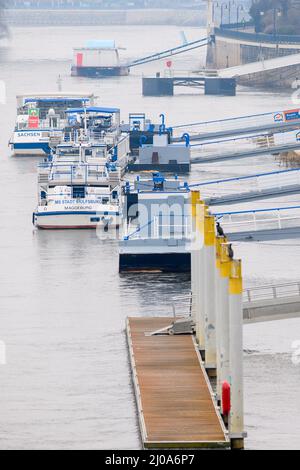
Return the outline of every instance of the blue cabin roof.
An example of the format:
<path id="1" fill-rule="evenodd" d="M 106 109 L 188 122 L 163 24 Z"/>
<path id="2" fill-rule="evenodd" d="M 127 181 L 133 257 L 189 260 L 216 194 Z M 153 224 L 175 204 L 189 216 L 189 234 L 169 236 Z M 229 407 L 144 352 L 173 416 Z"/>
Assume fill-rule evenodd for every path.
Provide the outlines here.
<path id="1" fill-rule="evenodd" d="M 96 107 L 89 107 L 85 108 L 70 108 L 65 112 L 70 114 L 73 113 L 81 114 L 88 113 L 101 113 L 112 114 L 116 114 L 120 113 L 120 109 L 118 108 L 114 108 Z"/>
<path id="2" fill-rule="evenodd" d="M 114 49 L 116 48 L 115 41 L 113 40 L 88 40 L 86 43 L 86 48 L 91 49 Z"/>
<path id="3" fill-rule="evenodd" d="M 77 101 L 88 102 L 89 100 L 89 98 L 78 97 L 70 98 L 67 97 L 63 98 L 62 97 L 58 98 L 52 97 L 54 98 L 42 98 L 36 97 L 38 98 L 27 98 L 25 99 L 25 103 L 40 102 L 46 102 L 44 103 L 51 102 L 72 102 Z"/>

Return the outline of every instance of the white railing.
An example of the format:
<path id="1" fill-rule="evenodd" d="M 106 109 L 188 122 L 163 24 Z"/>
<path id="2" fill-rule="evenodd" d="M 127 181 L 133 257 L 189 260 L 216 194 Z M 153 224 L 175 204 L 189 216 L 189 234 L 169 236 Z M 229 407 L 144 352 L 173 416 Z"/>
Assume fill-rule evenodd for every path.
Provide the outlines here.
<path id="1" fill-rule="evenodd" d="M 67 121 L 62 119 L 58 119 L 57 126 L 55 127 L 54 128 L 49 119 L 40 119 L 38 124 L 38 128 L 37 129 L 29 127 L 29 122 L 19 123 L 18 123 L 16 127 L 17 131 L 21 131 L 28 130 L 32 131 L 45 130 L 52 132 L 53 131 L 61 131 L 66 127 L 67 123 Z"/>
<path id="2" fill-rule="evenodd" d="M 300 169 L 296 169 L 280 170 L 275 172 L 271 172 L 259 174 L 218 180 L 192 184 L 190 185 L 191 189 L 194 186 L 199 188 L 203 197 L 216 197 L 224 195 L 230 195 L 255 191 L 259 192 L 270 189 L 276 189 L 280 190 L 286 187 L 300 185 Z"/>
<path id="3" fill-rule="evenodd" d="M 280 299 L 289 297 L 299 297 L 300 302 L 300 282 L 294 282 L 292 283 L 287 283 L 275 285 L 269 285 L 257 287 L 249 288 L 245 289 L 243 295 L 243 302 L 248 303 L 259 301 Z"/>
<path id="4" fill-rule="evenodd" d="M 102 166 L 94 165 L 83 165 L 79 167 L 76 165 L 52 165 L 49 174 L 49 181 L 54 182 L 58 182 L 62 181 L 72 185 L 78 182 L 86 184 L 88 183 L 102 181 L 108 179 L 108 175 L 106 170 Z"/>
<path id="5" fill-rule="evenodd" d="M 168 218 L 167 223 L 163 223 L 159 216 L 155 216 L 153 226 L 153 234 L 154 238 L 159 239 L 167 239 L 171 238 L 178 239 L 188 239 L 191 235 L 190 217 L 185 216 L 179 217 L 175 217 L 176 219 L 180 219 L 180 222 L 174 223 L 170 221 L 171 217 L 166 217 Z"/>
<path id="6" fill-rule="evenodd" d="M 169 216 L 164 216 L 162 221 L 160 216 L 155 216 L 146 223 L 141 225 L 130 223 L 124 227 L 124 240 L 150 239 L 163 240 L 171 239 L 182 240 L 190 239 L 191 235 L 191 223 L 190 216 L 180 216 L 180 223 L 173 223 L 174 219 Z M 166 220 L 167 224 L 162 222 Z"/>
<path id="7" fill-rule="evenodd" d="M 231 213 L 221 213 L 215 214 L 221 222 L 224 231 L 228 233 L 250 232 L 262 230 L 281 230 L 283 229 L 300 227 L 300 206 L 296 206 L 294 207 L 265 210 L 235 212 Z"/>
<path id="8" fill-rule="evenodd" d="M 191 149 L 192 147 L 194 157 L 208 157 L 220 155 L 220 148 L 223 149 L 221 153 L 223 157 L 233 157 L 245 152 L 252 152 L 258 150 L 264 149 L 268 150 L 269 148 L 271 154 L 274 149 L 280 147 L 280 148 L 287 147 L 288 148 L 292 146 L 300 149 L 300 142 L 296 136 L 296 131 L 288 132 L 275 134 L 271 136 L 265 135 L 242 136 L 222 138 L 198 143 L 191 142 Z"/>
<path id="9" fill-rule="evenodd" d="M 202 134 L 225 131 L 244 129 L 250 127 L 254 127 L 274 125 L 280 127 L 284 122 L 283 113 L 269 112 L 271 113 L 266 113 L 254 115 L 239 116 L 235 117 L 196 123 L 189 123 L 178 126 L 174 126 L 174 130 L 177 136 L 185 129 L 189 131 L 191 136 L 197 134 L 203 133 Z M 278 118 L 281 113 L 282 115 L 282 120 Z"/>

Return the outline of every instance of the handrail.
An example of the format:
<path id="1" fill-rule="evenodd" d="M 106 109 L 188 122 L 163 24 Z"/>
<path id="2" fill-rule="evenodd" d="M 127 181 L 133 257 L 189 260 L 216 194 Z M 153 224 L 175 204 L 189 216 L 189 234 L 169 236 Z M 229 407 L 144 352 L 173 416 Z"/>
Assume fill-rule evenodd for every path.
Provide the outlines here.
<path id="1" fill-rule="evenodd" d="M 293 282 L 276 284 L 269 284 L 261 286 L 248 287 L 243 290 L 243 298 L 244 302 L 250 303 L 255 301 L 264 300 L 268 300 L 284 298 L 291 297 L 291 292 L 293 297 L 300 297 L 300 281 Z M 267 291 L 267 295 L 256 295 L 257 293 Z M 188 300 L 189 295 L 185 295 L 183 300 Z M 268 296 L 268 290 L 272 294 Z M 294 291 L 295 293 L 293 295 L 293 288 L 295 288 Z M 280 288 L 282 290 L 280 293 Z"/>
<path id="2" fill-rule="evenodd" d="M 224 122 L 228 122 L 240 120 L 244 119 L 255 118 L 266 116 L 270 116 L 276 114 L 275 112 L 268 112 L 266 113 L 261 113 L 257 114 L 240 116 L 228 118 L 220 119 L 216 120 L 204 121 L 193 123 L 183 124 L 175 126 L 172 126 L 173 129 L 178 129 L 184 127 L 189 127 L 212 124 L 216 124 Z"/>
<path id="3" fill-rule="evenodd" d="M 228 29 L 215 27 L 215 34 L 225 37 L 248 40 L 254 42 L 261 43 L 265 42 L 266 43 L 299 44 L 300 49 L 300 35 L 287 35 L 275 34 L 253 33 L 249 32 L 233 31 Z"/>
<path id="4" fill-rule="evenodd" d="M 226 215 L 232 215 L 249 214 L 253 214 L 258 213 L 282 211 L 289 210 L 300 209 L 300 205 L 296 205 L 298 206 L 294 206 L 271 208 L 260 209 L 248 210 L 238 211 L 220 212 L 214 213 L 212 214 L 218 217 L 222 217 Z"/>
<path id="5" fill-rule="evenodd" d="M 176 55 L 179 53 L 188 51 L 190 46 L 193 46 L 197 44 L 201 45 L 200 44 L 206 41 L 206 43 L 209 39 L 210 38 L 206 37 L 195 41 L 179 46 L 166 50 L 162 51 L 156 53 L 136 60 L 129 64 L 127 65 L 130 67 L 141 65 L 145 63 L 157 60 L 161 59 L 160 58 L 160 56 L 164 56 L 167 54 L 172 55 Z"/>
<path id="6" fill-rule="evenodd" d="M 188 236 L 190 232 L 190 216 L 182 215 L 178 216 L 174 215 L 173 218 L 179 218 L 183 222 L 180 224 L 174 224 L 170 223 L 166 224 L 160 223 L 158 222 L 159 217 L 154 215 L 154 218 L 142 226 L 137 228 L 135 231 L 130 234 L 125 236 L 123 240 L 127 241 L 139 233 L 144 229 L 153 224 L 154 224 L 154 233 L 151 235 L 153 239 L 157 238 L 161 238 L 158 231 L 168 228 L 172 231 L 172 235 L 180 234 L 183 235 Z M 165 218 L 170 216 L 168 215 L 162 217 Z M 182 229 L 180 230 L 177 229 Z M 173 232 L 174 229 L 174 234 Z"/>
<path id="7" fill-rule="evenodd" d="M 125 242 L 126 241 L 127 241 L 142 230 L 147 227 L 151 225 L 154 221 L 154 219 L 150 221 L 146 224 L 141 227 L 139 227 L 132 233 L 128 235 L 123 238 Z"/>
<path id="8" fill-rule="evenodd" d="M 255 301 L 264 300 L 271 300 L 275 299 L 291 297 L 300 297 L 300 282 L 295 282 L 278 284 L 276 285 L 270 284 L 272 285 L 267 285 L 249 288 L 244 289 L 243 295 L 246 302 L 250 303 Z M 279 290 L 282 289 L 282 291 Z"/>
<path id="9" fill-rule="evenodd" d="M 232 182 L 236 181 L 253 179 L 255 178 L 267 176 L 283 174 L 295 172 L 300 172 L 300 168 L 291 168 L 293 169 L 279 170 L 272 172 L 267 172 L 253 175 L 249 175 L 231 178 L 225 179 L 214 180 L 201 182 L 202 183 L 197 183 L 189 184 L 189 188 L 201 186 L 205 186 L 223 183 Z"/>
<path id="10" fill-rule="evenodd" d="M 250 135 L 245 135 L 227 139 L 215 140 L 207 141 L 195 144 L 190 144 L 191 147 L 204 147 L 209 145 L 213 145 L 222 143 L 239 141 L 241 140 L 245 140 L 254 139 L 260 137 L 266 137 L 266 138 L 270 136 L 268 132 L 263 132 L 265 133 Z"/>

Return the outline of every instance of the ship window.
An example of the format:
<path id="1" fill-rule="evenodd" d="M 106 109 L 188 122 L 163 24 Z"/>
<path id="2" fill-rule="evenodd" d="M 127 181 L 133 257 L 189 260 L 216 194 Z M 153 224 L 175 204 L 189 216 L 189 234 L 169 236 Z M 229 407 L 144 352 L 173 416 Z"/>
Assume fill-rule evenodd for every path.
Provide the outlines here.
<path id="1" fill-rule="evenodd" d="M 100 218 L 98 217 L 97 217 L 90 218 L 90 221 L 95 223 L 99 223 L 100 222 Z"/>
<path id="2" fill-rule="evenodd" d="M 83 186 L 74 186 L 72 189 L 72 193 L 73 199 L 84 199 L 85 197 L 85 187 Z"/>

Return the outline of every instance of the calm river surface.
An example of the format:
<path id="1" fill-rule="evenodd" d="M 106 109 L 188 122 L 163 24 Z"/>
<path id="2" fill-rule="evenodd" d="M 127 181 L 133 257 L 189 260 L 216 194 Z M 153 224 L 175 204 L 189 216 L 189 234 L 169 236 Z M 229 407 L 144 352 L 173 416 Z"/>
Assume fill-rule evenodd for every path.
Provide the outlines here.
<path id="1" fill-rule="evenodd" d="M 126 60 L 179 44 L 180 27 L 144 27 L 131 26 L 102 28 L 14 28 L 9 48 L 1 48 L 0 65 L 0 79 L 5 81 L 7 90 L 6 105 L 0 105 L 0 172 L 1 176 L 0 231 L 0 338 L 7 345 L 7 366 L 0 366 L 0 449 L 133 449 L 141 447 L 133 392 L 131 382 L 124 330 L 126 316 L 171 314 L 170 299 L 189 291 L 189 281 L 185 276 L 147 275 L 118 276 L 118 248 L 115 242 L 100 242 L 92 231 L 58 232 L 36 232 L 31 225 L 31 216 L 36 204 L 37 189 L 36 166 L 39 159 L 31 158 L 12 159 L 7 144 L 14 126 L 16 108 L 15 94 L 56 90 L 58 74 L 62 75 L 64 91 L 92 91 L 99 96 L 100 104 L 120 107 L 125 121 L 129 112 L 145 112 L 156 121 L 160 112 L 166 112 L 169 125 L 228 116 L 293 108 L 289 91 L 285 94 L 278 94 L 239 90 L 238 98 L 206 97 L 196 90 L 179 90 L 174 98 L 142 98 L 141 93 L 141 75 L 163 70 L 163 65 L 151 64 L 142 69 L 134 69 L 130 77 L 101 80 L 70 78 L 72 48 L 91 38 L 113 38 L 126 49 L 121 53 Z M 268 448 L 300 448 L 300 366 L 292 365 L 292 341 L 300 340 L 300 319 L 245 327 L 245 386 L 247 447 L 251 449 Z M 280 241 L 272 244 L 239 244 L 236 248 L 237 254 L 243 257 L 246 286 L 299 280 L 300 241 Z M 260 157 L 255 159 L 208 165 L 193 169 L 192 179 L 248 174 L 279 168 L 273 157 Z M 198 67 L 203 64 L 204 50 L 174 59 L 174 67 L 181 71 Z M 299 204 L 299 196 L 257 203 L 263 208 L 294 201 Z M 186 27 L 185 32 L 190 40 L 205 36 L 205 32 Z"/>

